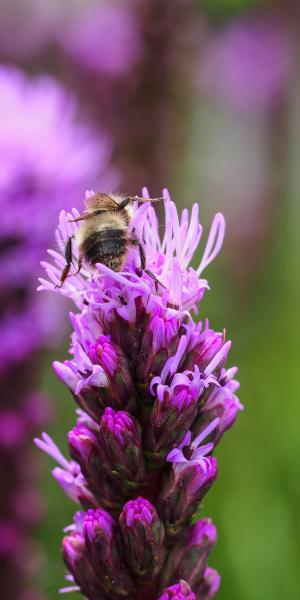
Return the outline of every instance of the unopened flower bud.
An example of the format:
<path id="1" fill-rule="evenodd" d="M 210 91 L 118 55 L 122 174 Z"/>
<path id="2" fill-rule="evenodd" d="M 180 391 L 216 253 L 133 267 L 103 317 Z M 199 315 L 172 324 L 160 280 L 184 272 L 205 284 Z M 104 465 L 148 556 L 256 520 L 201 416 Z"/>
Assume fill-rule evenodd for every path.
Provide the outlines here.
<path id="1" fill-rule="evenodd" d="M 62 554 L 65 562 L 75 581 L 80 588 L 82 593 L 90 600 L 98 600 L 101 596 L 101 584 L 90 563 L 87 551 L 82 534 L 74 531 L 63 538 L 62 545 Z"/>
<path id="2" fill-rule="evenodd" d="M 123 503 L 121 499 L 116 494 L 116 490 L 111 472 L 111 467 L 107 468 L 105 454 L 96 431 L 84 423 L 79 423 L 68 433 L 68 439 L 71 456 L 79 465 L 89 488 L 99 505 L 110 510 L 113 513 L 119 513 Z"/>
<path id="3" fill-rule="evenodd" d="M 90 489 L 98 501 L 102 501 L 103 497 L 102 468 L 102 463 L 99 444 L 97 437 L 96 431 L 87 426 L 86 424 L 80 423 L 71 430 L 68 435 L 68 441 L 71 457 L 78 463 Z"/>
<path id="4" fill-rule="evenodd" d="M 217 462 L 214 457 L 209 456 L 200 462 L 191 464 L 187 462 L 178 469 L 175 467 L 167 479 L 157 502 L 158 512 L 164 524 L 168 538 L 177 538 L 190 518 L 197 509 L 200 502 L 211 486 L 217 475 Z"/>
<path id="5" fill-rule="evenodd" d="M 186 581 L 182 580 L 180 582 L 167 588 L 163 590 L 162 594 L 159 596 L 158 600 L 196 600 L 196 596 L 193 592 L 189 584 Z"/>
<path id="6" fill-rule="evenodd" d="M 115 597 L 130 598 L 133 594 L 134 590 L 134 586 L 123 556 L 122 549 L 122 542 L 117 525 L 113 518 L 106 511 L 99 509 L 94 510 L 90 509 L 85 515 L 83 523 L 83 534 L 86 546 L 91 563 L 102 585 L 103 590 L 107 593 L 109 597 Z"/>
<path id="7" fill-rule="evenodd" d="M 196 589 L 200 583 L 207 564 L 208 557 L 217 539 L 217 533 L 216 528 L 210 519 L 201 519 L 189 528 L 187 532 L 186 541 L 182 549 L 182 554 L 178 565 L 180 574 L 189 582 L 192 587 Z"/>
<path id="8" fill-rule="evenodd" d="M 126 559 L 132 573 L 138 577 L 145 578 L 152 578 L 160 571 L 164 557 L 164 527 L 157 514 L 156 510 L 150 502 L 143 498 L 139 497 L 126 503 L 120 515 L 119 520 L 122 532 L 126 554 Z"/>
<path id="9" fill-rule="evenodd" d="M 107 404 L 115 409 L 122 408 L 132 411 L 135 407 L 135 400 L 132 381 L 126 358 L 118 346 L 112 343 L 110 336 L 104 335 L 100 335 L 96 342 L 90 344 L 88 352 L 88 356 L 93 365 L 98 365 L 102 367 L 108 379 L 109 385 L 108 396 L 109 396 Z"/>
<path id="10" fill-rule="evenodd" d="M 144 463 L 140 428 L 137 422 L 130 414 L 123 411 L 115 411 L 109 407 L 105 409 L 100 425 L 100 443 L 105 454 L 109 469 L 112 474 L 114 480 L 120 488 L 125 496 L 133 490 L 138 488 L 145 479 L 145 470 Z"/>
<path id="11" fill-rule="evenodd" d="M 201 598 L 201 600 L 209 600 L 215 597 L 219 589 L 221 578 L 218 572 L 214 568 L 206 567 L 202 580 L 199 586 L 195 590 L 198 598 Z"/>
<path id="12" fill-rule="evenodd" d="M 99 446 L 97 438 L 96 431 L 84 423 L 79 423 L 68 433 L 68 443 L 71 457 L 80 464 L 82 471 L 84 471 L 89 463 L 93 454 L 99 454 Z"/>
<path id="13" fill-rule="evenodd" d="M 209 518 L 200 520 L 188 528 L 185 535 L 185 542 L 179 541 L 168 554 L 166 562 L 163 570 L 162 585 L 170 581 L 174 581 L 179 572 L 183 578 L 189 582 L 193 589 L 197 587 L 202 580 L 203 574 L 207 564 L 207 560 L 211 550 L 216 542 L 217 536 L 216 528 Z"/>
<path id="14" fill-rule="evenodd" d="M 120 351 L 111 343 L 109 336 L 104 335 L 100 335 L 97 340 L 98 341 L 89 344 L 87 354 L 92 363 L 92 364 L 101 366 L 109 378 L 113 377 L 117 369 L 118 365 L 118 355 Z"/>

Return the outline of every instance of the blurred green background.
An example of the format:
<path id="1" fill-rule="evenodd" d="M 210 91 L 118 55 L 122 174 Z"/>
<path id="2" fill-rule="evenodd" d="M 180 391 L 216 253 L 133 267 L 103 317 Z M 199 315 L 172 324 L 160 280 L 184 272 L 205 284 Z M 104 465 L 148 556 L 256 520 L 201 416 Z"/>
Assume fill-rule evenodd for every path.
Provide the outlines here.
<path id="1" fill-rule="evenodd" d="M 190 206 L 194 201 L 199 201 L 206 230 L 215 211 L 222 210 L 227 222 L 227 234 L 223 253 L 207 272 L 211 288 L 201 307 L 200 317 L 208 317 L 214 330 L 226 327 L 228 338 L 234 340 L 230 363 L 239 365 L 240 397 L 245 409 L 218 448 L 219 475 L 200 512 L 212 517 L 218 528 L 219 540 L 209 562 L 222 573 L 222 583 L 218 598 L 222 600 L 296 600 L 299 596 L 300 525 L 299 518 L 300 482 L 298 465 L 300 456 L 299 349 L 300 324 L 299 319 L 300 287 L 299 275 L 300 113 L 300 86 L 299 51 L 300 17 L 297 2 L 261 2 L 257 0 L 197 0 L 185 3 L 184 10 L 189 11 L 195 28 L 179 31 L 181 37 L 186 35 L 184 46 L 186 53 L 177 60 L 190 78 L 190 85 L 180 90 L 180 104 L 177 108 L 181 145 L 165 151 L 166 166 L 157 185 L 167 185 L 178 207 Z M 39 584 L 48 600 L 58 599 L 58 588 L 62 586 L 64 570 L 59 549 L 62 529 L 72 520 L 74 506 L 48 474 L 54 463 L 43 456 L 44 472 L 41 487 L 45 504 L 45 518 L 36 536 L 41 558 Z M 40 386 L 52 399 L 56 415 L 47 430 L 62 449 L 66 449 L 66 433 L 74 423 L 74 403 L 50 368 L 52 360 L 66 358 L 68 339 L 63 346 L 44 355 Z M 55 70 L 46 53 L 37 62 L 27 60 L 30 69 Z M 145 158 L 145 171 L 151 184 L 154 178 L 146 171 L 152 167 Z M 139 192 L 133 176 L 124 180 L 134 185 L 133 193 Z M 172 82 L 174 88 L 179 80 L 174 72 Z M 173 117 L 167 127 L 177 127 Z"/>

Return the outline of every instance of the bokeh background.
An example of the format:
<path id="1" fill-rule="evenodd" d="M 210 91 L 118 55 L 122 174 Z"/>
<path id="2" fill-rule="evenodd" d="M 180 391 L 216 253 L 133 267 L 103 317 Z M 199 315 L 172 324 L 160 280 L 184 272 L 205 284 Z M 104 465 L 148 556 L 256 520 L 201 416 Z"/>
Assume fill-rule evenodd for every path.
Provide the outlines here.
<path id="1" fill-rule="evenodd" d="M 300 6 L 297 0 L 0 0 L 0 335 L 1 406 L 0 411 L 0 585 L 8 600 L 55 600 L 63 583 L 64 570 L 59 551 L 62 528 L 70 522 L 75 508 L 50 476 L 51 460 L 40 456 L 31 438 L 45 426 L 61 448 L 66 449 L 66 433 L 74 424 L 74 404 L 51 370 L 52 359 L 65 359 L 68 345 L 67 304 L 35 293 L 37 277 L 43 274 L 39 263 L 52 243 L 59 209 L 80 205 L 85 189 L 121 190 L 134 195 L 146 184 L 155 197 L 167 186 L 179 208 L 199 202 L 206 227 L 215 211 L 223 211 L 228 225 L 224 250 L 208 274 L 212 291 L 201 306 L 201 317 L 208 317 L 214 329 L 226 329 L 233 342 L 232 359 L 239 367 L 240 398 L 246 408 L 217 451 L 220 476 L 205 500 L 203 514 L 212 516 L 219 530 L 219 542 L 209 562 L 223 574 L 219 600 L 293 600 L 299 598 L 300 578 L 299 464 L 300 450 L 299 346 L 300 98 Z"/>

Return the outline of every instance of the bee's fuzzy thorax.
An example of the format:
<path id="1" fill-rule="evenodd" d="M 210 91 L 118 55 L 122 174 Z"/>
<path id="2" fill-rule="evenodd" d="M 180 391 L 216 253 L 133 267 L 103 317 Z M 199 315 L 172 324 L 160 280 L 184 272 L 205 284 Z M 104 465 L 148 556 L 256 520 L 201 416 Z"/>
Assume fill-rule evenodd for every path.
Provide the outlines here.
<path id="1" fill-rule="evenodd" d="M 97 232 L 100 233 L 105 230 L 110 229 L 117 229 L 121 232 L 126 232 L 127 228 L 126 216 L 124 214 L 125 211 L 121 211 L 117 213 L 113 212 L 104 213 L 103 215 L 91 215 L 91 217 L 83 223 L 81 227 L 77 229 L 75 236 L 76 243 L 80 249 L 80 247 L 85 239 Z"/>

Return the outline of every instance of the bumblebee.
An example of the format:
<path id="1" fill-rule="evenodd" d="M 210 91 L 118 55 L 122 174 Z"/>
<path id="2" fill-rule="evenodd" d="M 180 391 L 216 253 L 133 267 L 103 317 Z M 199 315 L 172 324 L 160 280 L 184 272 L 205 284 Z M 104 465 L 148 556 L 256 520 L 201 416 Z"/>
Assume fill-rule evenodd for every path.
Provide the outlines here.
<path id="1" fill-rule="evenodd" d="M 144 249 L 141 243 L 134 235 L 134 231 L 130 232 L 128 227 L 132 216 L 132 205 L 134 201 L 143 202 L 158 202 L 161 198 L 146 199 L 138 197 L 124 196 L 114 194 L 96 193 L 85 200 L 85 211 L 70 222 L 84 221 L 76 233 L 68 239 L 65 248 L 65 256 L 66 264 L 61 274 L 60 288 L 69 275 L 73 259 L 72 245 L 74 240 L 79 250 L 77 275 L 80 271 L 83 263 L 94 270 L 96 263 L 102 263 L 116 272 L 122 269 L 130 247 L 138 247 L 140 258 L 140 275 L 142 270 L 155 280 L 156 286 L 158 281 L 153 273 L 146 268 L 146 261 Z"/>

